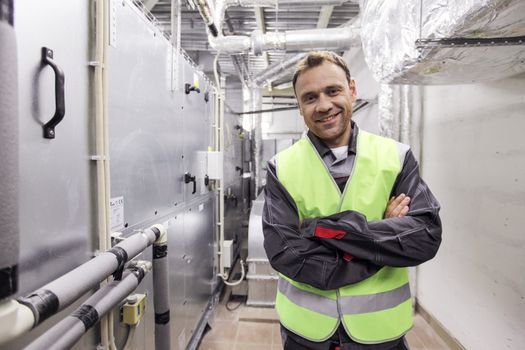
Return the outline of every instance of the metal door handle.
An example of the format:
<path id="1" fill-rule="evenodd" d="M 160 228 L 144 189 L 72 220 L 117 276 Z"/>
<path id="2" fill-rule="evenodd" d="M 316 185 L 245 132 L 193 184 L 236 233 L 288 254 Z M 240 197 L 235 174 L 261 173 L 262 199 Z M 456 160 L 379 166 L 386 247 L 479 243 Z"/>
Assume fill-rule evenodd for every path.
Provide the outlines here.
<path id="1" fill-rule="evenodd" d="M 195 194 L 196 192 L 196 179 L 194 175 L 193 177 L 190 173 L 186 172 L 184 175 L 184 180 L 185 184 L 187 184 L 191 182 L 193 182 L 193 189 L 192 194 Z"/>
<path id="2" fill-rule="evenodd" d="M 192 84 L 186 83 L 185 86 L 185 94 L 190 94 L 191 91 L 197 91 L 195 92 L 200 93 L 200 89 L 197 87 L 190 85 Z"/>
<path id="3" fill-rule="evenodd" d="M 55 139 L 55 128 L 62 120 L 65 114 L 65 100 L 64 87 L 65 79 L 63 70 L 53 61 L 53 52 L 50 48 L 42 47 L 42 63 L 50 66 L 53 70 L 55 74 L 55 112 L 53 118 L 43 125 L 44 138 L 51 139 Z"/>

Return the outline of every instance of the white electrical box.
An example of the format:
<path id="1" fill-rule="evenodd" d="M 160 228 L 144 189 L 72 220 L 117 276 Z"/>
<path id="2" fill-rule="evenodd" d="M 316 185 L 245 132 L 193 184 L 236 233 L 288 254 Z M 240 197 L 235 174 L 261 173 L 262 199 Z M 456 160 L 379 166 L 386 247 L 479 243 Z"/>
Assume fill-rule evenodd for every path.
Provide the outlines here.
<path id="1" fill-rule="evenodd" d="M 223 153 L 215 151 L 209 151 L 207 158 L 207 174 L 211 180 L 222 180 L 223 176 Z"/>
<path id="2" fill-rule="evenodd" d="M 233 267 L 232 266 L 233 261 L 233 248 L 234 248 L 233 244 L 233 240 L 225 240 L 223 243 L 223 255 L 222 253 L 224 267 L 229 268 Z"/>

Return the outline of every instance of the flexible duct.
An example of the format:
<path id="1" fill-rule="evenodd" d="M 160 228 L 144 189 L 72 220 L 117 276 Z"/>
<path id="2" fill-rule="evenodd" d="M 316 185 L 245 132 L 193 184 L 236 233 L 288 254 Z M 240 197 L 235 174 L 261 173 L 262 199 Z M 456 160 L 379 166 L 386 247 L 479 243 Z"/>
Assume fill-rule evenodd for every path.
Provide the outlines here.
<path id="1" fill-rule="evenodd" d="M 17 49 L 15 33 L 13 26 L 13 0 L 0 0 L 0 128 L 0 158 L 2 162 L 0 169 L 0 192 L 2 196 L 0 203 L 0 300 L 5 298 L 15 293 L 18 287 L 18 274 L 17 270 L 19 253 L 19 230 L 18 207 L 19 198 L 18 155 L 18 94 L 17 71 Z"/>
<path id="2" fill-rule="evenodd" d="M 525 71 L 525 16 L 525 2 L 518 0 L 481 0 L 459 1 L 437 0 L 377 0 L 365 2 L 361 9 L 362 23 L 361 37 L 366 61 L 376 79 L 384 83 L 419 84 L 441 84 L 468 83 L 498 79 L 513 75 Z"/>

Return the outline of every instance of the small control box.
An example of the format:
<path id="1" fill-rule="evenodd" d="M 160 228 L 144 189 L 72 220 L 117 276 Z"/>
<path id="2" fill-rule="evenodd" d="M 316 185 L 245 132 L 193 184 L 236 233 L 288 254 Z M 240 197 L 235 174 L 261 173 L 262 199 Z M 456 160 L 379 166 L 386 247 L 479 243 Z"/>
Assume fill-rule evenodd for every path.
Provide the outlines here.
<path id="1" fill-rule="evenodd" d="M 122 307 L 121 311 L 122 319 L 122 323 L 129 325 L 136 325 L 142 318 L 145 313 L 146 299 L 146 294 L 133 294 L 128 297 L 125 304 Z"/>

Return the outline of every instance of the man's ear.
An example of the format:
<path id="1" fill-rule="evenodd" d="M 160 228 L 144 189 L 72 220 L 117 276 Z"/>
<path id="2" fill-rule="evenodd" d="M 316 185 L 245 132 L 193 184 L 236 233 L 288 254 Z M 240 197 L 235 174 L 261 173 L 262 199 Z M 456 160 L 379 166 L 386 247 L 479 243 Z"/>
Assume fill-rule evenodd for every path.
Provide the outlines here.
<path id="1" fill-rule="evenodd" d="M 356 80 L 351 79 L 348 83 L 351 94 L 354 99 L 356 98 L 357 94 L 356 86 L 355 81 Z"/>

